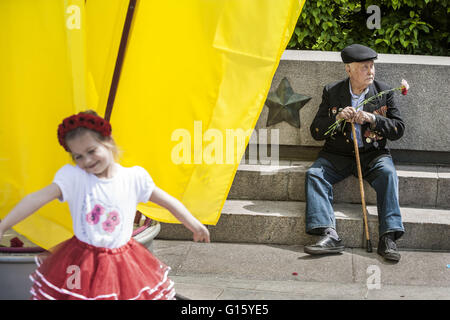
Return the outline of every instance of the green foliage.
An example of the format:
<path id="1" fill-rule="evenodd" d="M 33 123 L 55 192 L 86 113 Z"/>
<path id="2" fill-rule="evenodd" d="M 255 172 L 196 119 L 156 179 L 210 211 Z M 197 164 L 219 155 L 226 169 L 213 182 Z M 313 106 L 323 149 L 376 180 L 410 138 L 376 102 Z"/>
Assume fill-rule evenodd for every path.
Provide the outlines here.
<path id="1" fill-rule="evenodd" d="M 324 0 L 307 0 L 305 4 L 287 48 L 291 49 L 312 50 L 339 51 L 348 45 L 358 43 L 366 45 L 381 53 L 432 55 L 450 56 L 448 47 L 450 40 L 447 18 L 450 10 L 448 6 L 450 0 L 380 0 L 376 1 L 370 0 L 338 0 L 334 1 Z M 380 29 L 368 29 L 367 24 L 367 19 L 374 14 L 366 9 L 371 5 L 376 5 L 380 8 L 381 18 L 381 24 Z"/>

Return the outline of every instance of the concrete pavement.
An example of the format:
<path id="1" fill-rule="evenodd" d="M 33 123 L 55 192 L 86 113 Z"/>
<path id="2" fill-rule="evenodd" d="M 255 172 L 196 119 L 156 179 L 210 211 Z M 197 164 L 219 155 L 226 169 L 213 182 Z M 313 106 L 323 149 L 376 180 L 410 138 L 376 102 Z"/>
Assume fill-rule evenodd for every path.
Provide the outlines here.
<path id="1" fill-rule="evenodd" d="M 194 300 L 262 300 L 266 299 L 287 300 L 371 299 L 375 300 L 392 299 L 404 300 L 413 299 L 450 300 L 450 251 L 424 251 L 400 250 L 402 257 L 399 263 L 387 262 L 376 253 L 376 248 L 371 254 L 360 248 L 347 248 L 342 254 L 321 256 L 311 256 L 303 252 L 303 246 L 297 245 L 252 244 L 232 243 L 197 243 L 190 241 L 162 240 L 154 240 L 153 254 L 172 268 L 170 276 L 175 283 L 177 293 Z"/>

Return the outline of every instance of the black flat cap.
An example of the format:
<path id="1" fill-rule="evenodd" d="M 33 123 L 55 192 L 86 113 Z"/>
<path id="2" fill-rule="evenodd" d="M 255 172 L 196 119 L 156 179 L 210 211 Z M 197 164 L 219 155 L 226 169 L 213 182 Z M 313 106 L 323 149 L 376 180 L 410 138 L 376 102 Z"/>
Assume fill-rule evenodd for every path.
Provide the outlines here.
<path id="1" fill-rule="evenodd" d="M 368 47 L 358 44 L 352 44 L 343 49 L 341 53 L 341 57 L 344 63 L 348 63 L 365 61 L 377 59 L 377 53 L 372 49 Z"/>

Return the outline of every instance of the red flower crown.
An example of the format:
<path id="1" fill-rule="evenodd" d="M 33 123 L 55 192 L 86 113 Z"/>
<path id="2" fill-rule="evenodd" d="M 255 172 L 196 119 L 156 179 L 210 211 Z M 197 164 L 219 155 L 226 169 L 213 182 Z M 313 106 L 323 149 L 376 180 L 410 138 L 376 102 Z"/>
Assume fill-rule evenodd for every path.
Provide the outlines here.
<path id="1" fill-rule="evenodd" d="M 112 128 L 109 122 L 99 116 L 93 114 L 83 113 L 79 113 L 66 118 L 65 118 L 58 128 L 58 139 L 61 146 L 63 146 L 66 151 L 70 152 L 66 144 L 65 139 L 66 134 L 71 131 L 79 127 L 83 127 L 97 132 L 106 137 L 111 135 Z"/>

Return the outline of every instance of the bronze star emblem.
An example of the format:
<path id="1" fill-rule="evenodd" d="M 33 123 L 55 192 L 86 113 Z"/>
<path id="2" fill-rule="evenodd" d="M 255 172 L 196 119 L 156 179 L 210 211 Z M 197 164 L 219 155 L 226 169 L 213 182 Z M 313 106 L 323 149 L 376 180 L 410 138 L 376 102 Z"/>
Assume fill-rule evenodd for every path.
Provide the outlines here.
<path id="1" fill-rule="evenodd" d="M 266 126 L 270 126 L 280 122 L 285 121 L 295 127 L 300 128 L 300 119 L 299 110 L 312 98 L 301 94 L 294 93 L 294 92 L 287 78 L 285 76 L 281 81 L 277 89 L 273 92 L 269 93 L 265 103 L 269 109 L 269 113 Z"/>

